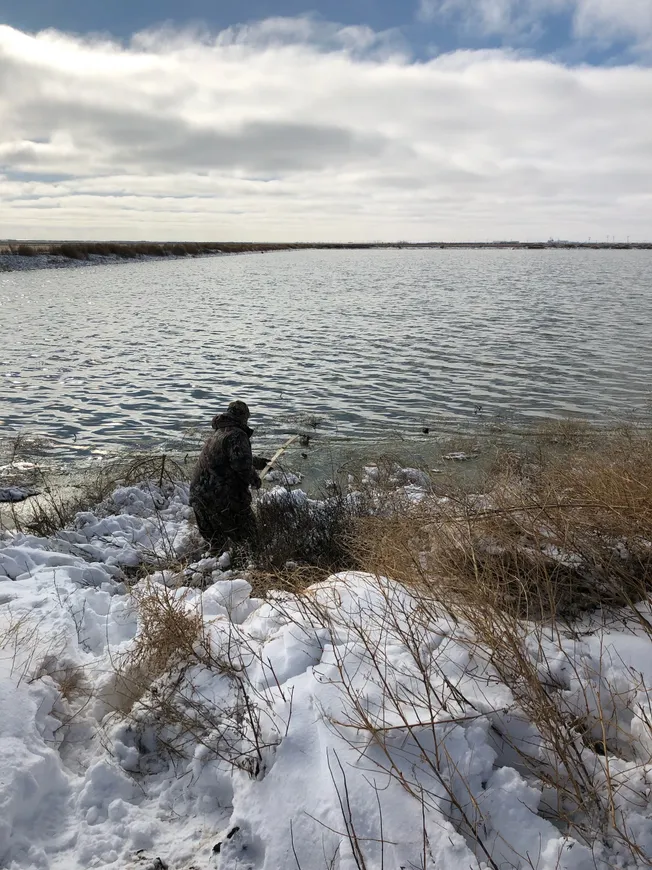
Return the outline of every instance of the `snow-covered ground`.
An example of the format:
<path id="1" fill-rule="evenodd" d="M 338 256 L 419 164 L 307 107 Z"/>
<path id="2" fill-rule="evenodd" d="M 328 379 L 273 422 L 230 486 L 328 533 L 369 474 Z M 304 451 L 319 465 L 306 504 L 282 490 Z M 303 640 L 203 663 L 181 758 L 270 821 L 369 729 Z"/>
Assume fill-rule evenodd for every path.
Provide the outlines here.
<path id="1" fill-rule="evenodd" d="M 79 259 L 46 253 L 29 256 L 14 254 L 0 253 L 0 272 L 27 271 L 41 269 L 73 268 L 107 264 L 128 263 L 153 260 L 162 261 L 177 259 L 182 259 L 202 257 L 229 256 L 247 252 L 220 252 L 216 252 L 188 255 L 178 255 L 168 254 L 164 256 L 155 256 L 143 254 L 139 254 L 133 257 L 120 257 L 116 255 L 107 255 L 89 254 L 87 259 Z"/>
<path id="2" fill-rule="evenodd" d="M 39 269 L 73 268 L 90 265 L 94 265 L 94 260 L 77 260 L 61 256 L 57 256 L 46 254 L 39 254 L 32 256 L 26 256 L 0 253 L 0 272 L 27 271 Z M 104 262 L 108 258 L 97 258 Z"/>
<path id="3" fill-rule="evenodd" d="M 652 855 L 652 705 L 652 658 L 649 637 L 627 622 L 595 622 L 583 632 L 532 635 L 532 651 L 544 684 L 553 684 L 569 713 L 584 716 L 584 733 L 597 729 L 596 746 L 579 734 L 570 743 L 587 789 L 605 797 L 581 815 L 566 793 L 565 812 L 585 825 L 586 837 L 560 824 L 552 787 L 535 776 L 525 758 L 556 766 L 536 724 L 527 717 L 470 630 L 442 607 L 389 580 L 358 573 L 339 574 L 301 594 L 272 592 L 265 601 L 252 598 L 249 582 L 228 569 L 228 559 L 203 559 L 186 570 L 178 567 L 197 544 L 184 484 L 162 489 L 147 485 L 120 489 L 96 510 L 78 515 L 73 527 L 48 540 L 6 531 L 0 539 L 0 868 L 219 868 L 223 870 L 400 870 L 459 870 L 519 867 L 552 870 L 648 866 Z M 162 650 L 146 648 L 153 626 L 135 600 L 161 602 L 174 617 L 159 638 L 173 647 L 166 669 L 155 666 Z M 174 627 L 185 620 L 198 631 L 174 651 Z M 413 470 L 405 470 L 406 493 L 413 501 L 420 482 Z"/>
<path id="4" fill-rule="evenodd" d="M 87 259 L 76 259 L 58 255 L 42 254 L 31 256 L 26 256 L 6 254 L 0 254 L 0 272 L 27 271 L 45 269 L 74 268 L 109 264 L 132 263 L 141 261 L 183 259 L 187 257 L 169 255 L 164 257 L 145 255 L 141 255 L 131 258 L 127 258 L 110 255 L 89 255 Z M 193 257 L 204 256 L 228 256 L 228 254 L 215 253 L 211 254 L 193 255 Z"/>
<path id="5" fill-rule="evenodd" d="M 8 486 L 0 486 L 0 502 L 10 502 L 10 503 L 23 501 L 32 496 L 37 492 L 33 488 L 10 485 Z"/>

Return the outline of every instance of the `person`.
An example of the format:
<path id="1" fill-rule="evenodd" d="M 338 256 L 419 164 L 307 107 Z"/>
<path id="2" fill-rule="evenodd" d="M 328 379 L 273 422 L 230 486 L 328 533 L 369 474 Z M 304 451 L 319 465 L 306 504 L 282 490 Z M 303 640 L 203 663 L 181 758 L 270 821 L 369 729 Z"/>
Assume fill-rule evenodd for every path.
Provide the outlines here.
<path id="1" fill-rule="evenodd" d="M 215 416 L 212 421 L 213 434 L 208 438 L 202 450 L 190 484 L 189 502 L 194 511 L 199 531 L 213 552 L 222 552 L 231 544 L 237 547 L 254 544 L 256 535 L 256 520 L 251 506 L 252 500 L 250 487 L 261 488 L 261 479 L 257 472 L 267 466 L 268 460 L 263 457 L 253 457 L 250 441 L 254 431 L 247 426 L 250 414 L 247 404 L 241 400 L 229 403 L 226 413 Z"/>

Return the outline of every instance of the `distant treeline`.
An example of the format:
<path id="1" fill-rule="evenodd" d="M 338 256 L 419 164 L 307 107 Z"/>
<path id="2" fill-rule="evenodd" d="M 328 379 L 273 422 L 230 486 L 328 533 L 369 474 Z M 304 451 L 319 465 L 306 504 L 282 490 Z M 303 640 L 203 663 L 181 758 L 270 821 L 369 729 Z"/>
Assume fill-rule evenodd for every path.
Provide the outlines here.
<path id="1" fill-rule="evenodd" d="M 372 249 L 395 248 L 401 249 L 434 248 L 547 249 L 551 248 L 576 249 L 652 249 L 652 243 L 590 243 L 556 242 L 529 243 L 523 242 L 435 242 L 413 243 L 404 242 L 390 243 L 375 242 L 365 243 L 252 243 L 230 242 L 210 243 L 206 242 L 123 242 L 119 241 L 105 242 L 17 242 L 11 240 L 0 243 L 0 253 L 22 256 L 52 255 L 77 260 L 87 260 L 93 256 L 133 259 L 143 256 L 156 257 L 179 257 L 239 253 L 308 249 Z"/>

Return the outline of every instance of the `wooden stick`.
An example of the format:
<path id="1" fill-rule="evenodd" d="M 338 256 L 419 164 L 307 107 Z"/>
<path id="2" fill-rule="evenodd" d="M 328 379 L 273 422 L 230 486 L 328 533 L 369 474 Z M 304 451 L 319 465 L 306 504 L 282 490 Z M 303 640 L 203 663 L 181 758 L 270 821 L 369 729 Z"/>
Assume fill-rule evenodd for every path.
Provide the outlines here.
<path id="1" fill-rule="evenodd" d="M 298 433 L 289 439 L 282 447 L 278 449 L 271 459 L 259 474 L 262 481 L 264 477 L 277 461 L 289 447 L 301 437 Z"/>

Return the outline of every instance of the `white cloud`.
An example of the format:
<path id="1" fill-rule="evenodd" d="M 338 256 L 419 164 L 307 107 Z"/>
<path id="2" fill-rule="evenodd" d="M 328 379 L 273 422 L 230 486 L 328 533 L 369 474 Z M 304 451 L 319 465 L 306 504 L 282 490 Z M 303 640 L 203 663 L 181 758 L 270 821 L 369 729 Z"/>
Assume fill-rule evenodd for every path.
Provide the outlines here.
<path id="1" fill-rule="evenodd" d="M 647 51 L 652 44 L 652 0 L 575 0 L 574 28 L 577 36 L 594 39 L 605 44 L 618 39 L 631 40 Z"/>
<path id="2" fill-rule="evenodd" d="M 84 40 L 56 32 L 28 35 L 0 26 L 0 237 L 40 237 L 234 239 L 426 239 L 583 237 L 616 233 L 647 237 L 652 220 L 652 119 L 649 112 L 652 70 L 635 66 L 610 68 L 572 67 L 504 52 L 456 52 L 425 62 L 410 61 L 394 34 L 279 19 L 217 35 L 174 31 L 140 33 L 127 47 L 108 41 Z"/>
<path id="3" fill-rule="evenodd" d="M 499 35 L 511 38 L 522 35 L 533 35 L 540 30 L 539 24 L 544 12 L 553 12 L 567 5 L 568 0 L 420 0 L 419 13 L 422 20 L 453 20 L 459 23 L 465 32 L 483 36 Z"/>
<path id="4" fill-rule="evenodd" d="M 455 20 L 467 31 L 485 36 L 498 35 L 512 38 L 521 35 L 541 34 L 546 18 L 557 13 L 566 12 L 571 16 L 573 33 L 576 37 L 609 46 L 619 39 L 630 43 L 632 47 L 646 53 L 652 45 L 652 0 L 420 0 L 419 11 L 420 17 L 425 20 Z"/>

